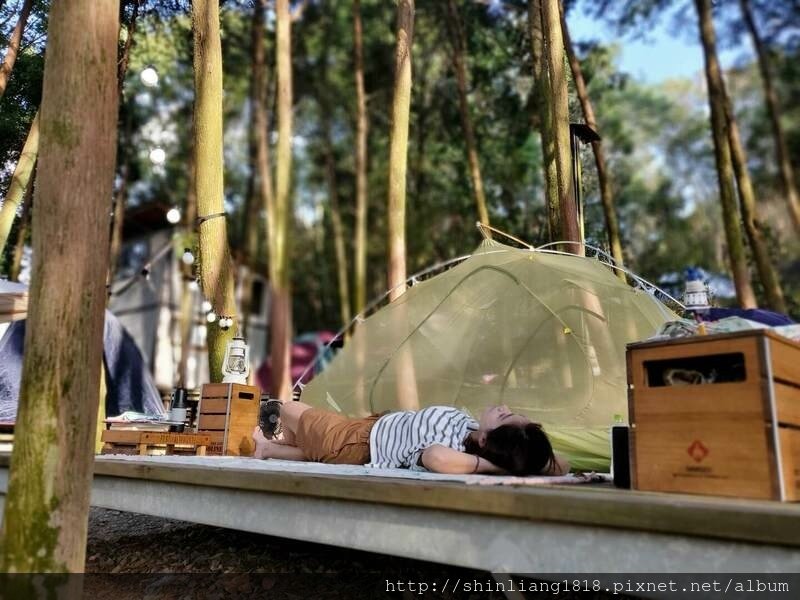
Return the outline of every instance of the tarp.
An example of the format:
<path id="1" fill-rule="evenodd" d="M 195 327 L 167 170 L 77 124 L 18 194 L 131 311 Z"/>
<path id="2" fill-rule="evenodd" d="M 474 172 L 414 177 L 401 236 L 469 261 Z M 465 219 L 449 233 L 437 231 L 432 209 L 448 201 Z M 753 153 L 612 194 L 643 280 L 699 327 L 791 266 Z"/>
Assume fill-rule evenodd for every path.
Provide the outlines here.
<path id="1" fill-rule="evenodd" d="M 104 361 L 107 393 L 106 400 L 106 415 L 110 417 L 118 415 L 128 410 L 157 415 L 165 414 L 164 408 L 158 391 L 134 341 L 111 312 L 106 311 L 104 333 Z M 12 421 L 16 419 L 24 347 L 25 329 L 25 320 L 13 322 L 0 340 L 0 421 Z"/>
<path id="2" fill-rule="evenodd" d="M 352 416 L 435 405 L 452 405 L 476 415 L 486 406 L 502 403 L 544 425 L 556 448 L 578 469 L 607 470 L 610 461 L 609 428 L 617 419 L 627 420 L 625 344 L 647 338 L 676 315 L 648 292 L 628 286 L 598 259 L 513 248 L 487 240 L 467 259 L 451 269 L 411 287 L 403 295 L 365 320 L 331 364 L 302 390 L 302 401 Z"/>

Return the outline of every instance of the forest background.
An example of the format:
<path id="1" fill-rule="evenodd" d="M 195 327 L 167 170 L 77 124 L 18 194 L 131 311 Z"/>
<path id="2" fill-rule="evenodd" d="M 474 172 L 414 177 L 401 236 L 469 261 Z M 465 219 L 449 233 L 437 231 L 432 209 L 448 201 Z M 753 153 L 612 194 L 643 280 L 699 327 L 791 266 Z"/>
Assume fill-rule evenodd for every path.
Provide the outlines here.
<path id="1" fill-rule="evenodd" d="M 686 45 L 700 46 L 697 15 L 689 0 L 582 0 L 565 3 L 569 22 L 594 20 L 599 34 L 593 40 L 584 33 L 573 41 L 594 107 L 612 182 L 626 267 L 675 291 L 687 266 L 706 268 L 721 303 L 733 299 L 702 64 L 694 75 L 655 82 L 623 71 L 619 56 L 626 43 L 647 38 L 659 27 Z M 295 332 L 337 328 L 356 311 L 354 289 L 357 103 L 353 63 L 353 2 L 312 0 L 292 3 L 292 64 L 294 80 L 293 185 L 294 209 L 290 227 L 292 309 Z M 525 2 L 454 1 L 463 35 L 468 103 L 490 224 L 534 244 L 549 241 L 536 99 Z M 454 65 L 454 22 L 446 0 L 416 0 L 413 46 L 413 80 L 408 154 L 406 238 L 408 274 L 473 250 L 480 238 Z M 190 193 L 193 84 L 191 11 L 188 1 L 140 1 L 120 101 L 117 195 L 123 187 L 128 208 L 154 201 L 183 208 Z M 757 200 L 757 212 L 792 315 L 800 316 L 800 242 L 787 211 L 764 94 L 764 83 L 739 3 L 731 0 L 715 3 L 714 20 L 720 49 L 731 58 L 724 73 L 745 147 Z M 253 206 L 257 154 L 253 142 L 254 15 L 260 0 L 221 1 L 224 70 L 225 208 L 229 215 L 228 236 L 234 259 L 267 271 L 267 243 L 260 232 L 254 248 L 247 241 L 263 210 Z M 396 26 L 396 4 L 379 0 L 362 0 L 363 60 L 368 124 L 367 169 L 367 300 L 387 290 L 387 195 Z M 42 0 L 0 1 L 0 44 L 7 45 L 24 3 L 32 6 L 14 70 L 0 104 L 0 189 L 6 190 L 40 101 L 49 2 Z M 751 0 L 748 4 L 767 50 L 791 164 L 800 169 L 800 2 Z M 586 145 L 581 152 L 587 242 L 608 249 L 601 199 L 591 148 Z M 261 36 L 266 61 L 264 77 L 270 144 L 275 145 L 275 18 L 267 2 Z M 12 275 L 15 248 L 30 237 L 26 219 L 16 219 L 0 262 L 0 275 Z M 571 122 L 584 121 L 573 81 L 569 82 Z M 160 77 L 158 88 L 146 88 L 139 74 L 150 65 Z M 337 239 L 347 275 L 346 294 L 337 278 Z M 148 155 L 155 146 L 166 150 L 164 166 L 153 165 Z M 130 23 L 135 2 L 123 2 L 122 21 Z M 751 264 L 754 288 L 763 305 L 763 290 Z M 608 31 L 620 37 L 610 44 Z"/>

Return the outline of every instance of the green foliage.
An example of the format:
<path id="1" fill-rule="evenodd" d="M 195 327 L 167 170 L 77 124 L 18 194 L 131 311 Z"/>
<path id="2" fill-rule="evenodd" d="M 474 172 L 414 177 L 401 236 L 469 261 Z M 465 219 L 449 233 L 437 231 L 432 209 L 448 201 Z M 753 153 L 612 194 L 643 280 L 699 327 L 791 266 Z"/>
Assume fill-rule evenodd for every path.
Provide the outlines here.
<path id="1" fill-rule="evenodd" d="M 694 264 L 722 274 L 727 272 L 704 87 L 700 78 L 646 86 L 618 69 L 620 48 L 576 39 L 612 175 L 628 265 L 654 281 Z M 330 127 L 338 194 L 349 260 L 353 260 L 355 111 L 351 1 L 292 3 L 303 15 L 292 24 L 295 109 L 293 267 L 294 318 L 297 331 L 334 326 L 338 321 L 335 264 L 325 166 L 325 130 Z M 546 240 L 539 137 L 533 126 L 529 48 L 524 0 L 507 0 L 501 3 L 458 2 L 466 33 L 470 104 L 491 220 L 499 228 L 536 244 Z M 465 153 L 443 7 L 439 0 L 416 0 L 407 210 L 407 236 L 409 273 L 471 251 L 479 241 Z M 129 163 L 130 204 L 153 201 L 182 206 L 187 196 L 193 93 L 191 34 L 187 0 L 146 1 L 140 15 L 120 112 L 120 161 Z M 782 205 L 760 79 L 746 36 L 740 35 L 738 2 L 717 3 L 714 13 L 722 48 L 741 48 L 744 59 L 727 77 L 748 152 L 760 207 L 790 300 L 797 315 L 800 281 L 797 240 L 792 237 Z M 369 115 L 369 159 L 368 296 L 385 292 L 388 135 L 394 61 L 395 5 L 379 0 L 362 0 L 366 91 Z M 233 254 L 243 246 L 244 200 L 250 190 L 252 173 L 248 149 L 251 121 L 249 102 L 252 0 L 222 1 L 225 143 L 225 196 Z M 770 50 L 792 159 L 800 169 L 800 55 L 796 25 L 800 11 L 796 2 L 750 1 Z M 628 37 L 646 37 L 655 23 L 681 24 L 686 43 L 695 43 L 695 14 L 690 0 L 567 1 L 567 10 L 586 8 Z M 7 165 L 15 161 L 41 93 L 42 43 L 41 39 L 21 54 L 0 109 L 0 150 Z M 582 152 L 587 240 L 604 247 L 605 231 L 591 149 Z M 274 98 L 274 19 L 268 10 L 266 38 L 269 97 Z M 158 89 L 145 88 L 138 77 L 144 67 L 153 65 L 161 75 Z M 169 157 L 161 172 L 149 162 L 148 152 L 159 144 Z M 6 25 L 0 32 L 6 36 L 14 20 L 5 6 Z M 40 9 L 31 36 L 47 22 Z M 580 121 L 580 110 L 573 96 L 570 113 Z M 132 4 L 127 0 L 122 12 L 129 17 Z"/>

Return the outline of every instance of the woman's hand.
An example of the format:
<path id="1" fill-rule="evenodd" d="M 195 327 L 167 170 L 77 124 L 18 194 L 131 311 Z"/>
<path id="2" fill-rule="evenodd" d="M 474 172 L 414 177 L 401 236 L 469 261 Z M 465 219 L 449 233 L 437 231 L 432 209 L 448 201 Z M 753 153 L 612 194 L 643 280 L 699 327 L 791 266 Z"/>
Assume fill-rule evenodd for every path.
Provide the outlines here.
<path id="1" fill-rule="evenodd" d="M 421 456 L 421 464 L 430 471 L 439 473 L 452 474 L 463 474 L 486 473 L 504 474 L 504 471 L 489 461 L 476 455 L 464 453 L 442 445 L 434 445 L 425 449 Z"/>

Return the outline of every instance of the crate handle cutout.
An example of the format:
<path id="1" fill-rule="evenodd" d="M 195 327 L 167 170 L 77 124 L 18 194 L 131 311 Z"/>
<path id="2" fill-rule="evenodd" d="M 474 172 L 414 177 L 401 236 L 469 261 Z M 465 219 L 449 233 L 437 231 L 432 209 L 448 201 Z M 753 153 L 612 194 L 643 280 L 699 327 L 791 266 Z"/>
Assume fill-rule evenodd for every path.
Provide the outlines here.
<path id="1" fill-rule="evenodd" d="M 739 352 L 644 361 L 643 365 L 645 370 L 647 387 L 662 387 L 692 385 L 699 385 L 741 382 L 746 380 L 746 368 L 744 354 Z"/>
<path id="2" fill-rule="evenodd" d="M 249 392 L 239 392 L 238 394 L 238 398 L 240 399 L 249 400 L 253 400 L 255 396 L 253 393 Z"/>

